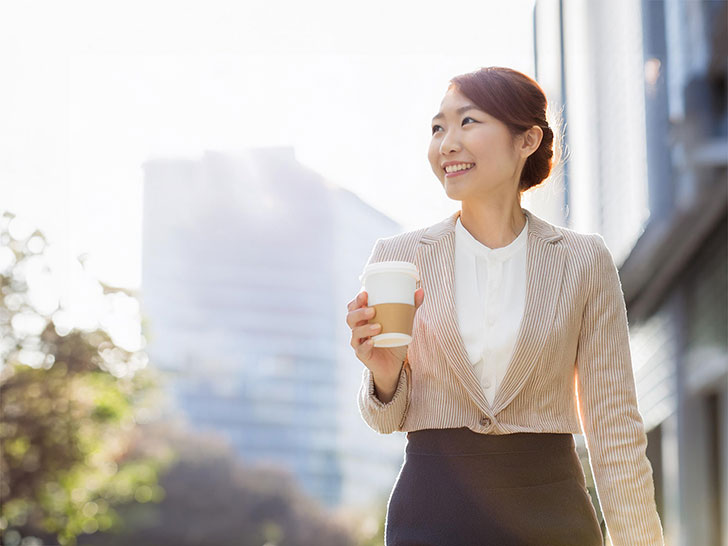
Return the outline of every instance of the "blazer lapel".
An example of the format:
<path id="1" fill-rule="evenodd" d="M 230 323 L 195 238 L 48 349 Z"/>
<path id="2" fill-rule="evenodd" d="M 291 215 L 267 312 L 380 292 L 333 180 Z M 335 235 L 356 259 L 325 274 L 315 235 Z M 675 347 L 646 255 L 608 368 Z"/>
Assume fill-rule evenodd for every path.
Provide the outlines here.
<path id="1" fill-rule="evenodd" d="M 548 335 L 554 316 L 561 289 L 566 251 L 562 245 L 556 244 L 562 237 L 551 225 L 526 209 L 522 208 L 529 221 L 528 228 L 526 263 L 526 288 L 525 307 L 514 348 L 504 378 L 497 391 L 492 407 L 485 397 L 479 379 L 473 371 L 457 321 L 454 292 L 455 288 L 455 223 L 460 214 L 459 210 L 441 222 L 432 226 L 424 233 L 416 254 L 416 259 L 425 292 L 425 301 L 419 311 L 435 336 L 450 366 L 464 388 L 481 411 L 492 418 L 510 403 L 522 388 L 534 368 Z"/>
<path id="2" fill-rule="evenodd" d="M 457 322 L 454 293 L 454 249 L 455 237 L 454 226 L 459 210 L 455 215 L 434 226 L 423 235 L 417 253 L 417 266 L 421 273 L 421 283 L 425 293 L 425 300 L 417 313 L 422 313 L 420 320 L 425 321 L 428 326 L 427 331 L 433 332 L 435 337 L 455 374 L 466 391 L 481 411 L 492 417 L 492 413 L 479 381 L 472 368 Z"/>

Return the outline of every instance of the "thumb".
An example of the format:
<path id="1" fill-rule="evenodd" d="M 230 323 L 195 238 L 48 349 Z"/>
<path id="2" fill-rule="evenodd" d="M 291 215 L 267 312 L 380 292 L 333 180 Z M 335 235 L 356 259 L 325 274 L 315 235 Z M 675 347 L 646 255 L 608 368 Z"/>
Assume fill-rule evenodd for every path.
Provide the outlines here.
<path id="1" fill-rule="evenodd" d="M 419 308 L 419 307 L 422 303 L 424 299 L 424 289 L 421 287 L 415 291 L 415 309 Z"/>

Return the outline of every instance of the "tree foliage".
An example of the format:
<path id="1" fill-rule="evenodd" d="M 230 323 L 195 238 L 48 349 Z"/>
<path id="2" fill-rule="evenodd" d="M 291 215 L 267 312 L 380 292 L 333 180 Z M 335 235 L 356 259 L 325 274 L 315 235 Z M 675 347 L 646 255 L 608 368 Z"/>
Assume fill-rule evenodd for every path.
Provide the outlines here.
<path id="1" fill-rule="evenodd" d="M 23 537 L 37 537 L 45 544 L 89 546 L 219 544 L 285 546 L 290 545 L 353 546 L 352 531 L 303 493 L 292 475 L 281 468 L 243 465 L 225 442 L 151 418 L 160 395 L 161 377 L 147 362 L 144 352 L 131 352 L 116 344 L 105 328 L 70 328 L 63 322 L 64 308 L 41 309 L 34 303 L 31 279 L 47 268 L 43 255 L 47 245 L 41 232 L 15 238 L 11 234 L 12 214 L 6 213 L 0 219 L 0 530 L 3 544 L 19 544 Z M 104 297 L 135 297 L 133 293 L 97 282 Z"/>
<path id="2" fill-rule="evenodd" d="M 110 528 L 119 518 L 114 506 L 128 501 L 147 502 L 162 496 L 156 478 L 165 461 L 157 457 L 118 464 L 130 446 L 138 419 L 147 411 L 158 380 L 152 370 L 138 365 L 145 360 L 143 353 L 127 351 L 115 344 L 107 332 L 100 328 L 89 330 L 69 329 L 56 323 L 61 307 L 45 312 L 35 304 L 33 289 L 29 280 L 48 268 L 43 254 L 46 249 L 46 239 L 38 230 L 26 237 L 13 238 L 10 228 L 14 216 L 6 211 L 0 221 L 0 530 L 6 536 L 46 535 L 63 545 L 74 545 L 79 534 Z M 106 288 L 105 293 L 112 294 L 116 291 Z"/>
<path id="3" fill-rule="evenodd" d="M 127 526 L 116 533 L 101 533 L 84 537 L 78 546 L 195 546 L 203 544 L 220 544 L 240 546 L 263 546 L 353 546 L 355 542 L 352 531 L 342 522 L 338 521 L 315 501 L 303 493 L 293 475 L 284 469 L 270 465 L 250 464 L 240 460 L 228 443 L 218 436 L 190 429 L 180 423 L 154 422 L 143 426 L 139 441 L 130 456 L 145 458 L 156 452 L 174 450 L 174 461 L 159 478 L 166 495 L 160 503 L 141 507 L 132 504 L 121 510 Z"/>

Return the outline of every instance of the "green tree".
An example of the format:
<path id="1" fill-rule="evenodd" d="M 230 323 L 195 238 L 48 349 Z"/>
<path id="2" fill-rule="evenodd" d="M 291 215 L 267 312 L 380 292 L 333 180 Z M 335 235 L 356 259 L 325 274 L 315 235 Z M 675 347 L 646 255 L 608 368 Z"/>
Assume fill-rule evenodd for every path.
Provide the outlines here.
<path id="1" fill-rule="evenodd" d="M 147 415 L 154 403 L 158 382 L 156 373 L 145 366 L 146 358 L 142 351 L 130 352 L 117 345 L 104 329 L 81 330 L 64 326 L 57 320 L 64 310 L 57 306 L 51 312 L 40 310 L 34 302 L 34 287 L 29 280 L 35 273 L 49 271 L 45 260 L 46 240 L 39 230 L 18 239 L 12 235 L 13 214 L 5 212 L 0 219 L 0 529 L 7 544 L 32 534 L 65 545 L 76 545 L 78 535 L 111 528 L 120 519 L 114 506 L 132 501 L 143 503 L 160 500 L 163 495 L 157 476 L 167 462 L 159 456 L 121 462 L 138 432 L 136 423 Z M 101 285 L 106 298 L 125 291 Z"/>
<path id="2" fill-rule="evenodd" d="M 354 546 L 356 542 L 351 528 L 303 492 L 293 474 L 278 466 L 247 463 L 238 457 L 228 442 L 218 435 L 189 428 L 186 424 L 172 421 L 157 421 L 142 426 L 143 433 L 129 457 L 145 457 L 157 452 L 174 451 L 174 462 L 159 478 L 166 495 L 161 502 L 142 506 L 133 503 L 119 509 L 126 525 L 118 530 L 79 537 L 79 546 L 187 546 L 212 545 L 249 546 Z"/>

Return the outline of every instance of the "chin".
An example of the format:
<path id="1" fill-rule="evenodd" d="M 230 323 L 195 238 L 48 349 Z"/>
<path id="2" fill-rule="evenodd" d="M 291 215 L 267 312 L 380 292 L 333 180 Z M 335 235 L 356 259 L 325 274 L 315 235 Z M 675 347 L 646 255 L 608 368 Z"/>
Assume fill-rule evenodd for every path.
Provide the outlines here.
<path id="1" fill-rule="evenodd" d="M 447 196 L 451 198 L 451 199 L 462 200 L 466 192 L 466 187 L 444 180 L 442 183 L 444 189 Z"/>

